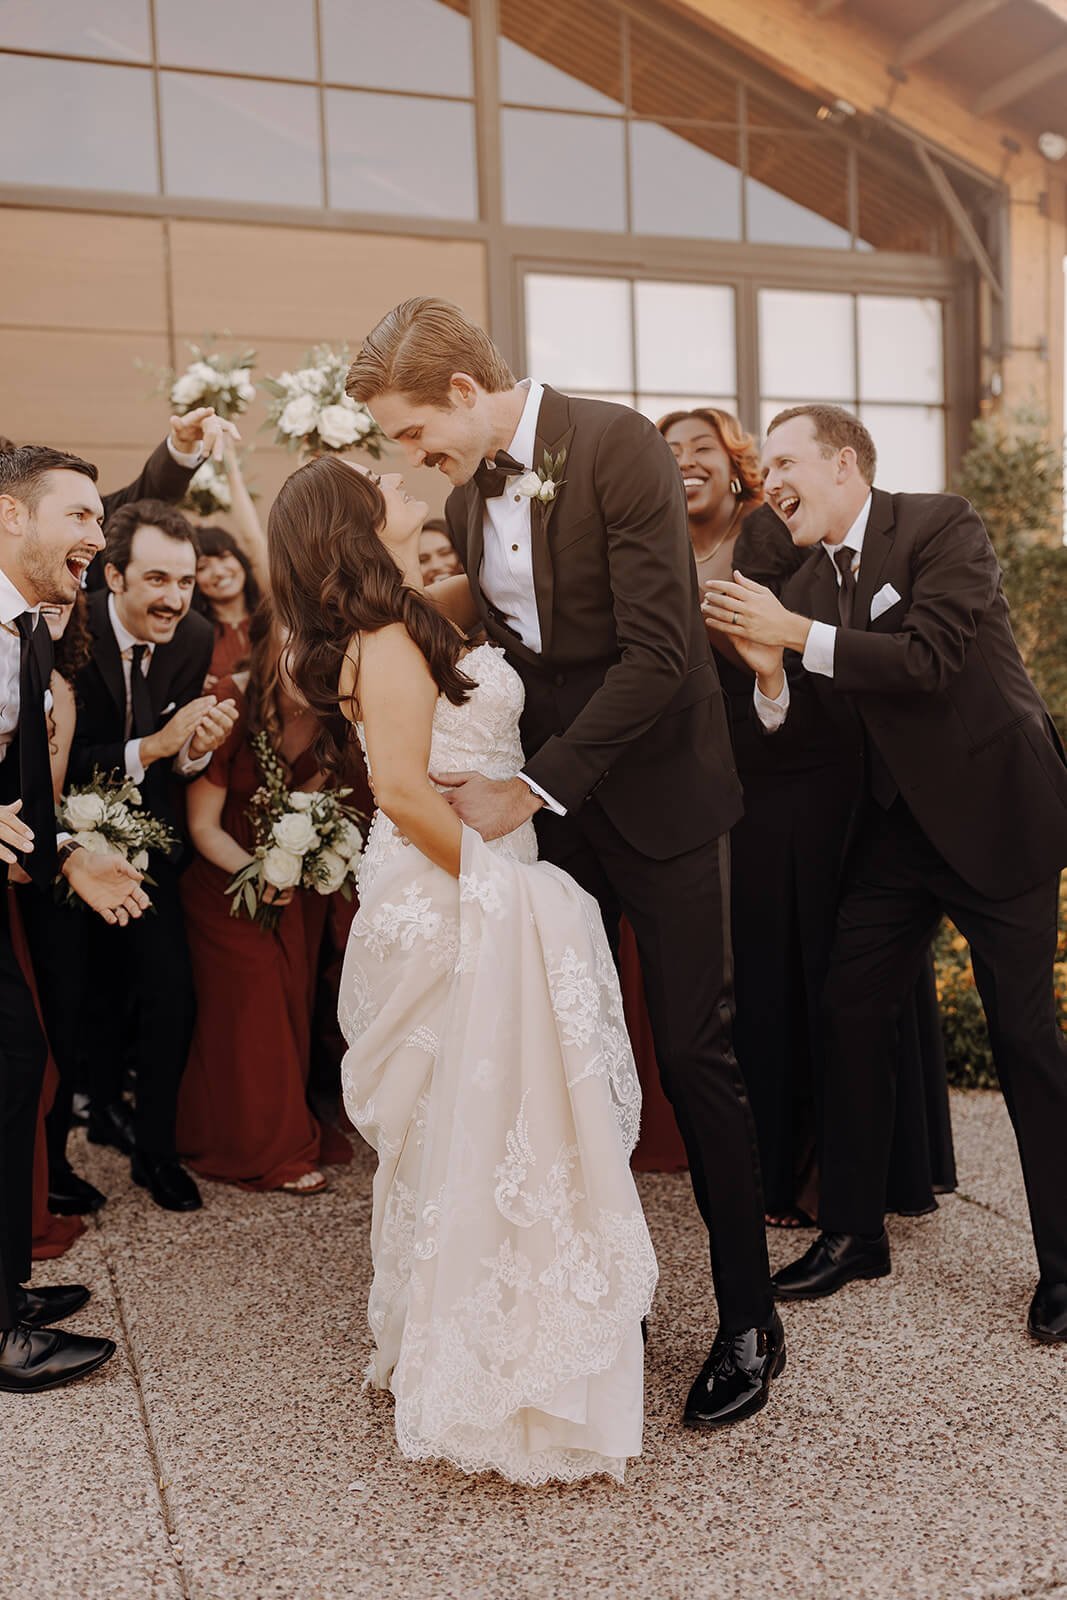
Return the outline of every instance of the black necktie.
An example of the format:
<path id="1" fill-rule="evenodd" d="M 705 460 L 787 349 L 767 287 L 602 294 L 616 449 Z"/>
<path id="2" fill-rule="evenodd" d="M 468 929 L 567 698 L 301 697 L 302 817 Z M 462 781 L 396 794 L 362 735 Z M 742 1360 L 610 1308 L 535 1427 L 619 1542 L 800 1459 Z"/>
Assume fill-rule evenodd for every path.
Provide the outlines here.
<path id="1" fill-rule="evenodd" d="M 21 858 L 21 863 L 35 885 L 45 889 L 54 878 L 57 870 L 56 847 L 56 827 L 47 717 L 44 700 L 50 674 L 51 642 L 44 623 L 37 618 L 36 623 L 44 634 L 35 641 L 35 619 L 28 611 L 15 619 L 20 638 L 19 717 L 18 731 L 19 791 L 23 802 L 20 817 L 34 832 L 34 849 Z"/>
<path id="2" fill-rule="evenodd" d="M 149 647 L 141 642 L 132 646 L 130 684 L 131 738 L 140 739 L 150 735 L 154 730 L 154 720 L 148 683 L 143 667 L 144 658 Z"/>
<path id="3" fill-rule="evenodd" d="M 506 481 L 509 476 L 521 475 L 528 470 L 523 464 L 518 462 L 505 451 L 501 450 L 496 453 L 493 465 L 484 459 L 474 474 L 474 483 L 484 499 L 496 498 L 504 493 Z"/>
<path id="4" fill-rule="evenodd" d="M 856 585 L 856 579 L 853 565 L 855 552 L 847 546 L 843 546 L 834 552 L 833 558 L 841 578 L 837 596 L 839 616 L 842 626 L 851 627 Z"/>

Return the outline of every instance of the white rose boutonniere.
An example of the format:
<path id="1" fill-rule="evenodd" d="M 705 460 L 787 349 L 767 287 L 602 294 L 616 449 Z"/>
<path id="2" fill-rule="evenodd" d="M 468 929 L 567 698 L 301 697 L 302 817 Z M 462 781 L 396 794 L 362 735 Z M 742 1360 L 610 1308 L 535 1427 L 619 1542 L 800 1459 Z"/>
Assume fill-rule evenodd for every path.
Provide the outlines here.
<path id="1" fill-rule="evenodd" d="M 561 476 L 566 458 L 566 451 L 562 451 L 555 457 L 545 450 L 542 467 L 524 473 L 512 484 L 512 492 L 517 495 L 546 504 L 552 502 L 565 481 Z"/>

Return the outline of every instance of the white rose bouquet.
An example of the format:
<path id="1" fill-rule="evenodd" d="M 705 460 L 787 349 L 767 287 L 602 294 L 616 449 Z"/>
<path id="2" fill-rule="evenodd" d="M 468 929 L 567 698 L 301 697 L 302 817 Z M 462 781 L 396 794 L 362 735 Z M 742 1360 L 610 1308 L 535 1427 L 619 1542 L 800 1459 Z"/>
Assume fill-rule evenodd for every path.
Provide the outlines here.
<path id="1" fill-rule="evenodd" d="M 269 396 L 268 423 L 274 425 L 276 442 L 310 455 L 322 452 L 341 452 L 357 446 L 375 458 L 381 455 L 383 437 L 367 408 L 348 397 L 344 387 L 351 357 L 346 345 L 335 351 L 326 345 L 317 345 L 308 353 L 303 367 L 294 372 L 286 371 L 263 380 L 262 386 Z"/>
<path id="2" fill-rule="evenodd" d="M 193 473 L 180 509 L 194 512 L 203 517 L 209 517 L 232 510 L 232 492 L 229 478 L 224 466 L 209 458 Z M 258 499 L 258 493 L 251 485 L 247 485 L 250 498 Z M 243 466 L 243 454 L 237 458 Z"/>
<path id="3" fill-rule="evenodd" d="M 169 398 L 177 414 L 183 415 L 198 407 L 211 406 L 221 418 L 231 419 L 242 414 L 256 397 L 256 388 L 250 376 L 257 356 L 253 348 L 231 356 L 190 344 L 189 349 L 193 359 L 180 375 L 168 374 L 165 386 L 169 389 Z"/>
<path id="4" fill-rule="evenodd" d="M 151 849 L 169 853 L 178 843 L 178 837 L 166 823 L 143 809 L 140 791 L 130 778 L 114 774 L 109 776 L 94 768 L 90 783 L 70 788 L 57 806 L 57 824 L 62 831 L 69 832 L 80 846 L 93 852 L 119 854 L 141 872 L 146 873 Z M 65 894 L 71 903 L 82 904 L 68 887 Z"/>
<path id="5" fill-rule="evenodd" d="M 248 814 L 257 840 L 253 860 L 232 878 L 225 891 L 231 898 L 231 916 L 246 916 L 268 930 L 275 929 L 282 911 L 274 899 L 264 899 L 267 887 L 278 893 L 303 887 L 324 895 L 338 892 L 350 900 L 363 844 L 363 834 L 359 824 L 367 820 L 354 808 L 343 803 L 349 789 L 313 792 L 289 791 L 282 767 L 265 733 L 257 734 L 252 743 L 264 781 L 252 798 Z"/>

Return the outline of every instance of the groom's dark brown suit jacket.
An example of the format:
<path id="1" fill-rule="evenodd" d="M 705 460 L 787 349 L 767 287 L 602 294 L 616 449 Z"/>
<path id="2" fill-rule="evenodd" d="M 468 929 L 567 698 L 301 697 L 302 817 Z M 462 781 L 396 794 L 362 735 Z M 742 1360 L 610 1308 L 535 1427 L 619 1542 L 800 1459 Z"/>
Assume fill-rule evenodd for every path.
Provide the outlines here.
<path id="1" fill-rule="evenodd" d="M 527 776 L 574 814 L 593 796 L 625 840 L 642 854 L 660 861 L 704 845 L 731 827 L 743 810 L 722 693 L 702 620 L 682 482 L 676 462 L 663 438 L 647 419 L 624 406 L 566 396 L 546 386 L 539 414 L 533 467 L 542 467 L 544 453 L 566 453 L 554 502 L 531 502 L 533 570 L 542 647 L 540 655 L 527 648 L 483 594 L 479 583 L 484 543 L 484 501 L 473 481 L 452 492 L 446 507 L 447 522 L 490 637 L 504 646 L 527 688 L 522 730 Z"/>

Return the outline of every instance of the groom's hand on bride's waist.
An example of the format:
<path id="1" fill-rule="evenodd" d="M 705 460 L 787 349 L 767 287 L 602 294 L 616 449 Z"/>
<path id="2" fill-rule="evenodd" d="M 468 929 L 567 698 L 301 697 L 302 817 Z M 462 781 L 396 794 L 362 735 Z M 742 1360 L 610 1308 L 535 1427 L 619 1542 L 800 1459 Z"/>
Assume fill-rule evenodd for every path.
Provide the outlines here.
<path id="1" fill-rule="evenodd" d="M 463 822 L 478 832 L 486 842 L 494 840 L 512 832 L 530 819 L 543 803 L 522 779 L 494 780 L 479 773 L 442 772 L 430 774 L 431 780 L 444 791 L 444 796 Z"/>

